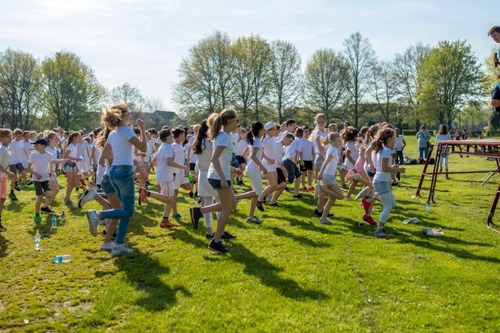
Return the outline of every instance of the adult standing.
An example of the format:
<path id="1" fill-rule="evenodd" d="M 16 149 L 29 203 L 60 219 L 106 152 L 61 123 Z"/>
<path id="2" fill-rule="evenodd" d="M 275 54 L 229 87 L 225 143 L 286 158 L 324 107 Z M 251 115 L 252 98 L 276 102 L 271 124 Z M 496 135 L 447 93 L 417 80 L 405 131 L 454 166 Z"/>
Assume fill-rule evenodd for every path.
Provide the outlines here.
<path id="1" fill-rule="evenodd" d="M 416 135 L 418 141 L 419 155 L 420 159 L 426 159 L 428 155 L 430 144 L 430 140 L 431 136 L 429 132 L 426 130 L 426 126 L 422 125 L 420 128 L 420 130 Z"/>
<path id="2" fill-rule="evenodd" d="M 104 113 L 102 120 L 103 125 L 112 130 L 108 137 L 106 144 L 103 150 L 103 154 L 111 150 L 113 158 L 109 173 L 109 180 L 112 187 L 120 199 L 121 208 L 106 210 L 99 212 L 93 210 L 87 211 L 87 216 L 92 234 L 96 235 L 97 225 L 101 219 L 119 219 L 116 241 L 111 251 L 111 256 L 119 256 L 133 253 L 133 249 L 127 248 L 123 245 L 125 236 L 129 223 L 131 217 L 133 216 L 135 203 L 134 190 L 134 147 L 143 152 L 147 151 L 147 140 L 144 127 L 144 121 L 140 119 L 137 120 L 137 124 L 141 132 L 141 141 L 136 135 L 131 126 L 131 116 L 126 103 L 120 103 L 114 105 Z"/>

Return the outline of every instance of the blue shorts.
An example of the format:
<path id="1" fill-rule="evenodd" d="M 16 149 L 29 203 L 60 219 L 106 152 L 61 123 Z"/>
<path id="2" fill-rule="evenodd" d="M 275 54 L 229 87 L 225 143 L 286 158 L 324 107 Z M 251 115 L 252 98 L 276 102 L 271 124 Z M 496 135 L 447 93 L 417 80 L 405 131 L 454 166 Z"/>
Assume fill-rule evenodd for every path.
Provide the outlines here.
<path id="1" fill-rule="evenodd" d="M 208 181 L 211 186 L 216 190 L 221 188 L 221 180 L 216 179 L 208 178 Z M 229 188 L 231 188 L 231 181 L 227 180 L 227 185 L 228 183 Z"/>
<path id="2" fill-rule="evenodd" d="M 105 194 L 109 195 L 115 193 L 115 189 L 114 188 L 110 183 L 109 177 L 108 175 L 104 175 L 101 181 L 101 187 Z"/>
<path id="3" fill-rule="evenodd" d="M 374 182 L 373 185 L 375 189 L 378 194 L 382 194 L 387 193 L 392 191 L 391 188 L 390 183 L 388 182 Z"/>
<path id="4" fill-rule="evenodd" d="M 77 169 L 76 164 L 77 163 L 68 161 L 63 164 L 63 170 L 65 173 L 68 172 L 76 172 Z"/>

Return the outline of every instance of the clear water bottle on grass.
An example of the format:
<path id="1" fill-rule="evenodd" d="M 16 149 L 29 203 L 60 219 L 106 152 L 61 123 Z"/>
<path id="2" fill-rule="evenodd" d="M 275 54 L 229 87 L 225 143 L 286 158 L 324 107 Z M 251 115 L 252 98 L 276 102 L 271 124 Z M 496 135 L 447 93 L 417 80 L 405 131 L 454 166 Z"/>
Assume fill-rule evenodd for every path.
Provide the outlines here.
<path id="1" fill-rule="evenodd" d="M 41 249 L 40 245 L 41 237 L 41 236 L 38 229 L 37 228 L 36 233 L 34 237 L 34 241 L 35 251 L 40 251 Z"/>
<path id="2" fill-rule="evenodd" d="M 52 260 L 53 263 L 62 263 L 69 262 L 71 261 L 71 257 L 68 253 L 67 255 L 59 255 L 55 256 Z"/>
<path id="3" fill-rule="evenodd" d="M 60 219 L 63 223 L 64 222 L 66 218 L 65 213 L 63 210 L 60 217 Z"/>
<path id="4" fill-rule="evenodd" d="M 56 231 L 57 229 L 57 219 L 56 215 L 52 215 L 51 222 L 51 229 L 52 231 Z"/>
<path id="5" fill-rule="evenodd" d="M 427 205 L 426 206 L 425 210 L 428 214 L 431 210 L 431 206 L 429 202 L 425 204 Z"/>

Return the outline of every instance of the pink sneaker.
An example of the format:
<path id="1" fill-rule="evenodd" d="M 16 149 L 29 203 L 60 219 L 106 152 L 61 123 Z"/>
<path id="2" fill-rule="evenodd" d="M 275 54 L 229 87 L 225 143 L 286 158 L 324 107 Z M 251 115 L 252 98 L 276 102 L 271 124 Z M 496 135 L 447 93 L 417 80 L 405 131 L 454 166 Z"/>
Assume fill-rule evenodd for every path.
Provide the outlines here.
<path id="1" fill-rule="evenodd" d="M 377 225 L 377 222 L 372 218 L 374 217 L 365 214 L 362 219 L 371 225 Z"/>
<path id="2" fill-rule="evenodd" d="M 368 215 L 369 211 L 369 209 L 372 203 L 366 198 L 363 198 L 361 202 L 361 206 L 362 206 L 364 210 L 366 215 Z"/>

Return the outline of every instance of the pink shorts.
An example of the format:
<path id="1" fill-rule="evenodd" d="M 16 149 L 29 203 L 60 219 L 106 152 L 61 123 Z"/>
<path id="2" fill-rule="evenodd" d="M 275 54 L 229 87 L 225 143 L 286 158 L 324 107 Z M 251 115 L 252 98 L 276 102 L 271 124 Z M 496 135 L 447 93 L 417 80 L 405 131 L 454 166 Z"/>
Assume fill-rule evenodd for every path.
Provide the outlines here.
<path id="1" fill-rule="evenodd" d="M 7 175 L 5 175 L 0 177 L 0 199 L 6 199 L 7 197 L 8 178 Z"/>
<path id="2" fill-rule="evenodd" d="M 358 159 L 355 164 L 355 167 L 356 171 L 360 172 L 364 171 L 364 162 L 360 159 Z"/>

